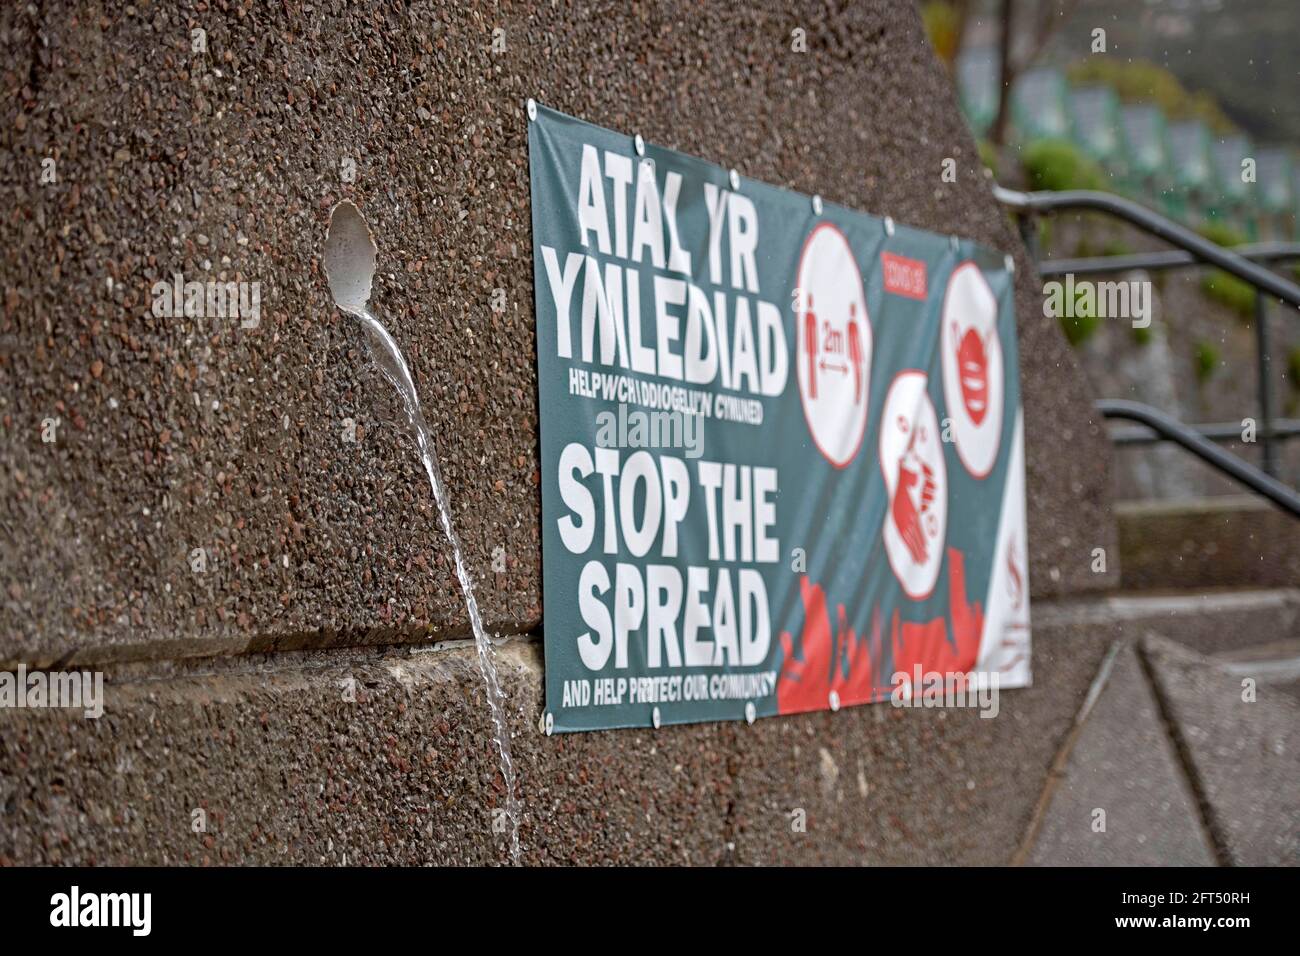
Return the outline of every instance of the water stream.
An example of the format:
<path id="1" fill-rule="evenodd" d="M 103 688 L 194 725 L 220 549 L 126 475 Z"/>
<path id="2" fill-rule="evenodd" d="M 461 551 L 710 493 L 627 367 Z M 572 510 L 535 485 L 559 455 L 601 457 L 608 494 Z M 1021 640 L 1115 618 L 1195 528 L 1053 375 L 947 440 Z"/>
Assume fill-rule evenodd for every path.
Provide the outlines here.
<path id="1" fill-rule="evenodd" d="M 510 852 L 512 862 L 517 865 L 520 858 L 519 817 L 508 725 L 494 661 L 494 653 L 483 626 L 470 573 L 459 538 L 452 522 L 450 507 L 437 460 L 432 436 L 426 424 L 411 373 L 397 344 L 379 321 L 364 308 L 347 310 L 359 320 L 365 333 L 371 354 L 377 366 L 399 394 L 436 502 L 443 530 L 452 548 L 456 573 L 466 606 L 476 645 L 478 666 L 485 686 L 505 788 L 505 811 L 510 827 Z"/>

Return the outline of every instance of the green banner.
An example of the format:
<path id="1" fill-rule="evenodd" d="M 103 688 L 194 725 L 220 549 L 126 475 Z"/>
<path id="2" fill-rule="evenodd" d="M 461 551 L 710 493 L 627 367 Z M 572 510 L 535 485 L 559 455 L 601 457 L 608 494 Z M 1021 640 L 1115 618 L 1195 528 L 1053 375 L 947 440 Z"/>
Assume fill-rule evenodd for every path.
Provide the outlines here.
<path id="1" fill-rule="evenodd" d="M 546 730 L 569 731 L 768 716 L 889 699 L 913 706 L 956 702 L 1030 683 L 1023 437 L 1010 258 L 971 242 L 926 232 L 734 175 L 723 168 L 529 104 L 529 146 L 541 428 Z"/>

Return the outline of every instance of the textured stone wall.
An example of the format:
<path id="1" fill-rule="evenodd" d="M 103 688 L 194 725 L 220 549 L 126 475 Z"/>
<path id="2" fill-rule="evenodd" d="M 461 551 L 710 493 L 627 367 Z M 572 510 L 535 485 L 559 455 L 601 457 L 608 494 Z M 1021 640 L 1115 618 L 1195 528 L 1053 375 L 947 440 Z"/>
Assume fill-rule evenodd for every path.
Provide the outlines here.
<path id="1" fill-rule="evenodd" d="M 465 622 L 428 490 L 353 327 L 333 309 L 319 264 L 329 208 L 349 196 L 369 218 L 381 251 L 373 305 L 405 349 L 439 438 L 442 463 L 489 621 L 500 630 L 524 631 L 540 622 L 538 450 L 524 101 L 528 96 L 575 115 L 740 169 L 742 174 L 1013 251 L 1025 276 L 1023 252 L 991 196 L 948 83 L 907 3 L 878 1 L 845 5 L 614 3 L 578 8 L 515 4 L 296 4 L 7 4 L 0 13 L 6 169 L 1 185 L 6 230 L 0 390 L 0 517 L 6 530 L 0 661 L 188 654 L 416 639 L 432 630 L 463 634 Z M 1111 544 L 1106 456 L 1074 358 L 1022 278 L 1019 295 L 1028 444 L 1032 586 L 1039 595 L 1105 584 L 1088 570 L 1091 547 Z M 178 271 L 187 279 L 260 282 L 260 323 L 154 316 L 152 286 Z M 958 183 L 940 182 L 943 158 L 957 159 Z M 806 30 L 808 53 L 791 52 L 793 29 Z M 494 548 L 505 548 L 507 571 L 490 571 Z M 208 571 L 191 571 L 193 549 L 204 548 Z M 41 441 L 44 420 L 59 419 L 53 444 Z M 43 159 L 53 158 L 57 182 L 42 184 Z M 505 289 L 506 312 L 491 311 L 493 289 Z M 194 53 L 194 29 L 203 29 L 207 53 Z M 355 182 L 343 182 L 343 161 L 356 162 Z M 345 418 L 355 421 L 357 442 L 344 441 Z M 506 50 L 491 51 L 499 27 Z"/>
<path id="2" fill-rule="evenodd" d="M 0 6 L 0 196 L 5 227 L 0 346 L 0 667 L 105 664 L 109 712 L 97 722 L 48 711 L 0 711 L 0 862 L 456 862 L 500 859 L 486 815 L 501 800 L 478 678 L 464 648 L 416 655 L 399 645 L 462 638 L 468 629 L 434 506 L 386 385 L 369 365 L 357 330 L 333 309 L 320 264 L 329 208 L 348 197 L 364 211 L 380 248 L 372 306 L 402 344 L 424 400 L 489 627 L 525 635 L 541 624 L 537 412 L 524 102 L 527 98 L 776 183 L 931 230 L 959 233 L 1016 255 L 1027 438 L 1031 584 L 1038 597 L 1104 587 L 1118 576 L 1089 573 L 1091 548 L 1114 549 L 1106 446 L 1077 366 L 1055 323 L 1044 321 L 1023 249 L 996 203 L 914 8 L 898 0 L 847 3 L 533 3 L 137 2 L 12 4 Z M 1036 634 L 1036 688 L 1006 695 L 1003 719 L 875 707 L 734 725 L 544 738 L 538 732 L 541 654 L 535 636 L 510 642 L 503 663 L 525 809 L 526 861 L 998 861 L 1009 857 L 1102 648 L 1099 632 Z M 154 315 L 153 285 L 178 273 L 188 280 L 259 282 L 258 323 Z M 808 839 L 792 841 L 788 813 L 809 809 Z M 208 833 L 191 832 L 193 809 L 209 812 Z M 344 701 L 339 680 L 358 679 L 358 701 Z M 940 181 L 944 158 L 957 160 L 958 182 Z M 806 31 L 807 54 L 791 51 L 794 29 Z M 506 571 L 492 571 L 494 549 L 504 548 Z"/>
<path id="3" fill-rule="evenodd" d="M 493 830 L 494 812 L 504 802 L 490 722 L 470 649 L 423 653 L 364 650 L 231 657 L 211 666 L 175 668 L 167 680 L 120 665 L 110 681 L 104 717 L 90 721 L 63 711 L 11 710 L 0 727 L 0 863 L 189 864 L 483 864 L 509 861 L 506 836 Z M 498 653 L 503 689 L 508 696 L 522 804 L 522 861 L 527 864 L 995 864 L 1009 861 L 1026 834 L 1056 748 L 1069 730 L 1115 627 L 1042 626 L 1036 640 L 1036 687 L 1002 694 L 998 717 L 983 720 L 975 710 L 901 709 L 880 705 L 757 721 L 545 737 L 535 729 L 541 706 L 541 654 L 531 641 L 509 642 Z M 194 832 L 195 810 L 203 811 L 204 832 Z M 807 830 L 792 827 L 799 809 Z"/>

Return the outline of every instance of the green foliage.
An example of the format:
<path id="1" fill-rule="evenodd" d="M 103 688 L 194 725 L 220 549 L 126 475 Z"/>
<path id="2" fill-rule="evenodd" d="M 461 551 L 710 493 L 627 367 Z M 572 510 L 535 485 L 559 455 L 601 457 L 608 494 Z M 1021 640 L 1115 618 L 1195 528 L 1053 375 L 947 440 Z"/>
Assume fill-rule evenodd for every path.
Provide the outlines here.
<path id="1" fill-rule="evenodd" d="M 1231 309 L 1243 318 L 1250 318 L 1254 315 L 1255 299 L 1255 290 L 1250 284 L 1221 270 L 1213 269 L 1203 274 L 1200 282 L 1202 291 L 1209 298 Z M 1241 245 L 1247 241 L 1245 236 L 1231 226 L 1221 222 L 1211 221 L 1199 228 L 1198 232 L 1205 238 L 1223 247 L 1231 247 Z"/>
<path id="2" fill-rule="evenodd" d="M 1249 319 L 1254 315 L 1256 293 L 1254 287 L 1245 281 L 1218 269 L 1207 271 L 1201 278 L 1201 287 L 1204 294 L 1213 300 L 1231 309 L 1242 318 Z"/>
<path id="3" fill-rule="evenodd" d="M 1095 302 L 1091 309 L 1083 299 L 1084 293 L 1083 287 L 1075 289 L 1075 300 L 1072 317 L 1064 315 L 1059 317 L 1061 328 L 1071 346 L 1077 347 L 1084 343 L 1095 333 L 1101 321 L 1096 314 Z"/>
<path id="4" fill-rule="evenodd" d="M 921 9 L 921 15 L 926 33 L 938 56 L 949 65 L 954 64 L 960 45 L 961 16 L 956 5 L 948 0 L 926 0 Z"/>
<path id="5" fill-rule="evenodd" d="M 992 171 L 995 179 L 998 179 L 999 156 L 997 148 L 994 144 L 987 140 L 981 139 L 978 144 L 979 157 L 983 166 Z"/>
<path id="6" fill-rule="evenodd" d="M 1223 247 L 1230 247 L 1245 244 L 1247 240 L 1243 234 L 1225 223 L 1218 221 L 1210 221 L 1199 228 L 1198 232 L 1202 237 Z"/>
<path id="7" fill-rule="evenodd" d="M 1288 374 L 1290 385 L 1293 390 L 1300 391 L 1300 346 L 1296 346 L 1291 349 L 1288 355 Z"/>
<path id="8" fill-rule="evenodd" d="M 1195 347 L 1194 358 L 1197 381 L 1204 384 L 1216 371 L 1220 363 L 1220 352 L 1213 344 L 1206 341 L 1199 341 Z"/>
<path id="9" fill-rule="evenodd" d="M 1039 140 L 1029 144 L 1023 151 L 1022 161 L 1031 189 L 1038 190 L 1099 189 L 1104 188 L 1104 180 L 1100 167 L 1073 144 L 1063 140 Z"/>
<path id="10" fill-rule="evenodd" d="M 1114 238 L 1108 239 L 1098 246 L 1094 237 L 1086 231 L 1079 238 L 1076 244 L 1074 255 L 1079 258 L 1104 257 L 1114 257 L 1134 254 L 1135 249 L 1125 241 Z"/>
<path id="11" fill-rule="evenodd" d="M 1152 340 L 1152 334 L 1150 326 L 1133 327 L 1132 332 L 1133 338 L 1136 345 L 1141 346 L 1149 345 Z"/>
<path id="12" fill-rule="evenodd" d="M 1053 230 L 1053 220 L 1049 217 L 1039 217 L 1036 221 L 1036 241 L 1038 249 L 1050 249 L 1052 246 Z"/>
<path id="13" fill-rule="evenodd" d="M 1158 105 L 1170 121 L 1200 119 L 1215 133 L 1223 134 L 1235 131 L 1235 126 L 1219 106 L 1214 97 L 1204 92 L 1194 94 L 1187 91 L 1171 72 L 1150 61 L 1143 60 L 1123 61 L 1114 57 L 1091 57 L 1074 63 L 1068 70 L 1068 79 L 1074 85 L 1104 85 L 1112 87 L 1123 102 L 1130 103 L 1148 103 Z"/>

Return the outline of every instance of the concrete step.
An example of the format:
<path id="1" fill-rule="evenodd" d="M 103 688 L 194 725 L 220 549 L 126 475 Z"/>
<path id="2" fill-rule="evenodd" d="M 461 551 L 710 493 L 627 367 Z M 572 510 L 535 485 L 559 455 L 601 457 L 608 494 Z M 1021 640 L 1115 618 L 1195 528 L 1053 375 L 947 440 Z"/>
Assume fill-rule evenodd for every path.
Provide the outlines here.
<path id="1" fill-rule="evenodd" d="M 1300 642 L 1285 642 L 1242 653 L 1204 656 L 1171 641 L 1152 636 L 1142 642 L 1149 673 L 1189 777 L 1202 805 L 1204 818 L 1223 864 L 1239 866 L 1300 865 L 1300 716 L 1300 680 Z"/>
<path id="2" fill-rule="evenodd" d="M 1215 865 L 1215 849 L 1197 811 L 1197 798 L 1181 770 L 1177 752 L 1164 727 L 1156 697 L 1144 676 L 1134 641 L 1117 642 L 1114 654 L 1106 659 L 1095 686 L 1098 691 L 1081 713 L 1076 735 L 1066 745 L 1045 794 L 1046 810 L 1026 862 L 1032 865 L 1098 866 Z"/>
<path id="3" fill-rule="evenodd" d="M 1168 588 L 1269 587 L 1300 587 L 1300 522 L 1256 495 L 1246 495 L 1175 501 L 1120 502 L 1115 507 L 1120 542 L 1122 587 L 1128 591 Z"/>
<path id="4" fill-rule="evenodd" d="M 1099 669 L 1094 685 L 1057 757 L 1020 859 L 1033 865 L 1300 865 L 1300 749 L 1293 744 L 1300 725 L 1300 640 L 1282 641 L 1243 651 L 1204 655 L 1152 633 L 1139 638 L 1117 641 Z"/>
<path id="5" fill-rule="evenodd" d="M 1173 591 L 1139 593 L 1123 592 L 1110 596 L 1035 604 L 1032 611 L 1034 631 L 1058 626 L 1103 628 L 1115 638 L 1138 638 L 1153 632 L 1201 653 L 1214 654 L 1232 652 L 1300 637 L 1300 588 L 1293 588 L 1221 589 L 1201 592 Z"/>

